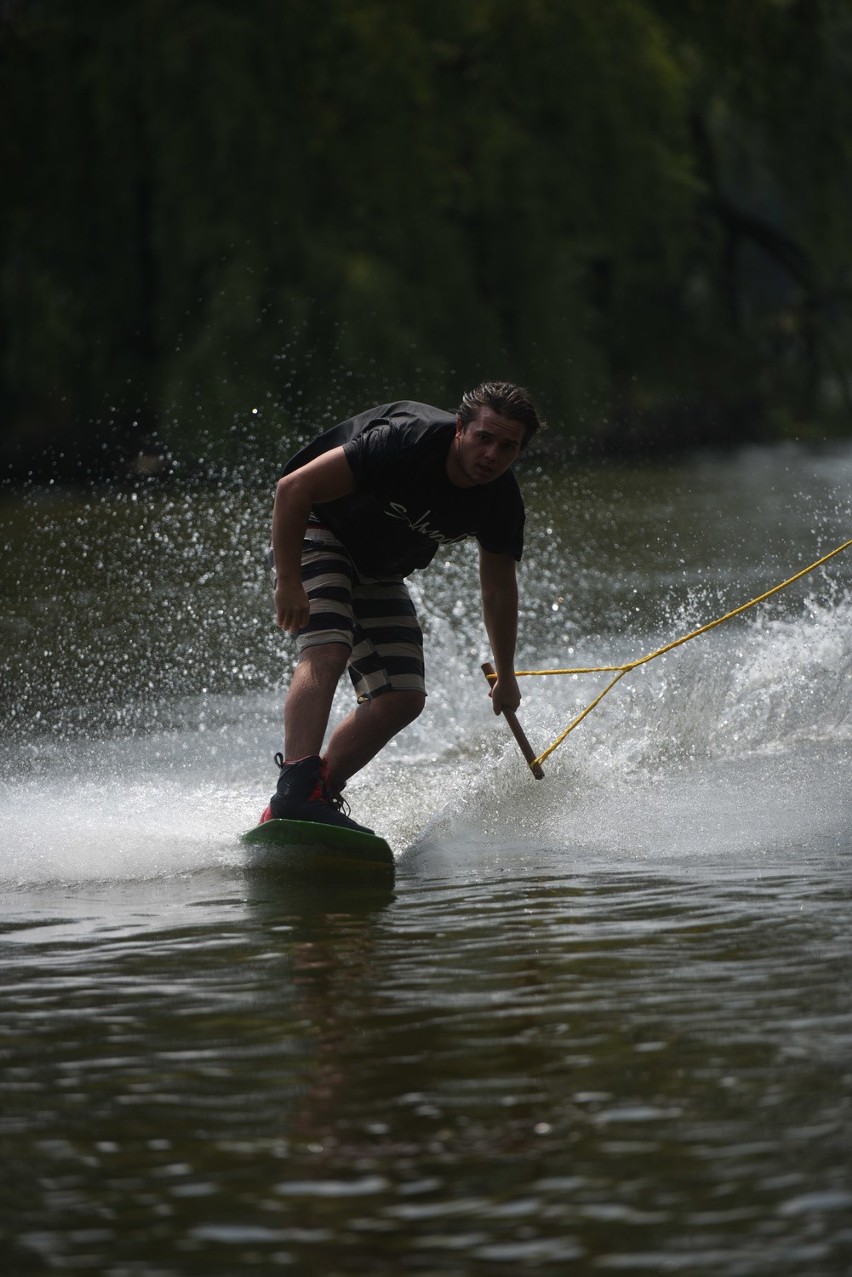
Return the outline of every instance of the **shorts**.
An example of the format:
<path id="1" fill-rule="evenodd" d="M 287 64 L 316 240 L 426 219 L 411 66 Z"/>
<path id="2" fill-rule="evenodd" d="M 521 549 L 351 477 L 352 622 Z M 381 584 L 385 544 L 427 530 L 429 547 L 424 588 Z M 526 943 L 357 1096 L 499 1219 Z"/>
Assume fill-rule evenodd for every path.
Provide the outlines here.
<path id="1" fill-rule="evenodd" d="M 361 575 L 347 552 L 332 532 L 312 518 L 307 529 L 302 552 L 302 578 L 310 603 L 310 621 L 296 636 L 299 653 L 309 647 L 341 642 L 351 650 L 347 666 L 359 703 L 390 691 L 412 691 L 426 695 L 422 632 L 412 600 L 402 576 L 380 579 Z"/>

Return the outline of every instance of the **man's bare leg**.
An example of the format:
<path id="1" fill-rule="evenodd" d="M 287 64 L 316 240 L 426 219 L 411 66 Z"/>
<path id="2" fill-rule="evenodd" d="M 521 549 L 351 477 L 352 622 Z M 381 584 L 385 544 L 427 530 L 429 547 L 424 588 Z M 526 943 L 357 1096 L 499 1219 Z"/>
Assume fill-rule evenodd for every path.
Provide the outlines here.
<path id="1" fill-rule="evenodd" d="M 345 644 L 332 643 L 309 647 L 303 650 L 293 674 L 284 707 L 285 743 L 285 760 L 294 761 L 312 755 L 320 755 L 337 684 L 348 662 L 349 650 Z"/>
<path id="2" fill-rule="evenodd" d="M 335 792 L 339 792 L 346 780 L 362 768 L 401 730 L 419 716 L 425 704 L 425 695 L 419 692 L 389 691 L 359 705 L 334 730 L 325 755 L 329 771 L 329 786 Z"/>

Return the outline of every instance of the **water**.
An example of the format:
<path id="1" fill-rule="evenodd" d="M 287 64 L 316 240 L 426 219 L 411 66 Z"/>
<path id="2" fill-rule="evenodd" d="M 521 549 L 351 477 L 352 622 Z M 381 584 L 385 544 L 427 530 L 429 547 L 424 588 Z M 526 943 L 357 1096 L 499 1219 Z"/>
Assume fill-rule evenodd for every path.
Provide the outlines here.
<path id="1" fill-rule="evenodd" d="M 491 715 L 479 663 L 486 657 L 470 553 L 458 552 L 416 582 L 427 624 L 430 695 L 426 714 L 351 786 L 354 814 L 370 819 L 399 852 L 393 888 L 329 888 L 249 872 L 237 834 L 254 821 L 272 785 L 289 648 L 272 626 L 263 557 L 269 494 L 233 490 L 28 498 L 3 507 L 2 856 L 3 1271 L 163 1275 L 286 1272 L 312 1274 L 666 1273 L 826 1277 L 852 1272 L 852 1003 L 849 762 L 852 733 L 852 551 L 754 611 L 627 676 L 532 779 L 503 723 Z M 640 656 L 754 596 L 849 537 L 852 449 L 821 453 L 776 448 L 656 470 L 527 475 L 532 523 L 523 577 L 522 668 L 612 663 Z M 521 720 L 536 747 L 549 744 L 608 677 L 525 679 Z"/>

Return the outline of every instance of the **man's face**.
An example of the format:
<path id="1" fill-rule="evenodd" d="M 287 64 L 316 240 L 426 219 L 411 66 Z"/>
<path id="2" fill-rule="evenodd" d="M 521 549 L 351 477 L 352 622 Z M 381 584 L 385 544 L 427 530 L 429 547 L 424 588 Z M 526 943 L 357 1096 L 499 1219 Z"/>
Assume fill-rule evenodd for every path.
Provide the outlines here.
<path id="1" fill-rule="evenodd" d="M 470 487 L 492 482 L 510 468 L 520 454 L 524 438 L 524 428 L 522 423 L 501 416 L 488 407 L 484 406 L 479 409 L 478 416 L 466 425 L 457 420 L 456 431 L 447 460 L 447 472 L 451 482 L 460 487 Z"/>

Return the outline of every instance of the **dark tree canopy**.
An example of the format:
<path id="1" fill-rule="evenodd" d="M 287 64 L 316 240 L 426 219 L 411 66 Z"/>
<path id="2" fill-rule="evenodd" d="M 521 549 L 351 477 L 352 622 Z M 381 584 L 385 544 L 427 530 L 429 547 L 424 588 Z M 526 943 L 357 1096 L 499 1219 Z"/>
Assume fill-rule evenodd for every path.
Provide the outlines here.
<path id="1" fill-rule="evenodd" d="M 452 406 L 466 386 L 486 377 L 514 378 L 531 386 L 551 422 L 550 446 L 637 449 L 850 431 L 852 207 L 852 9 L 839 0 L 470 0 L 253 0 L 8 0 L 0 10 L 2 227 L 0 403 L 3 473 L 108 474 L 163 446 L 185 467 L 278 462 L 297 438 L 373 401 L 412 396 Z"/>

